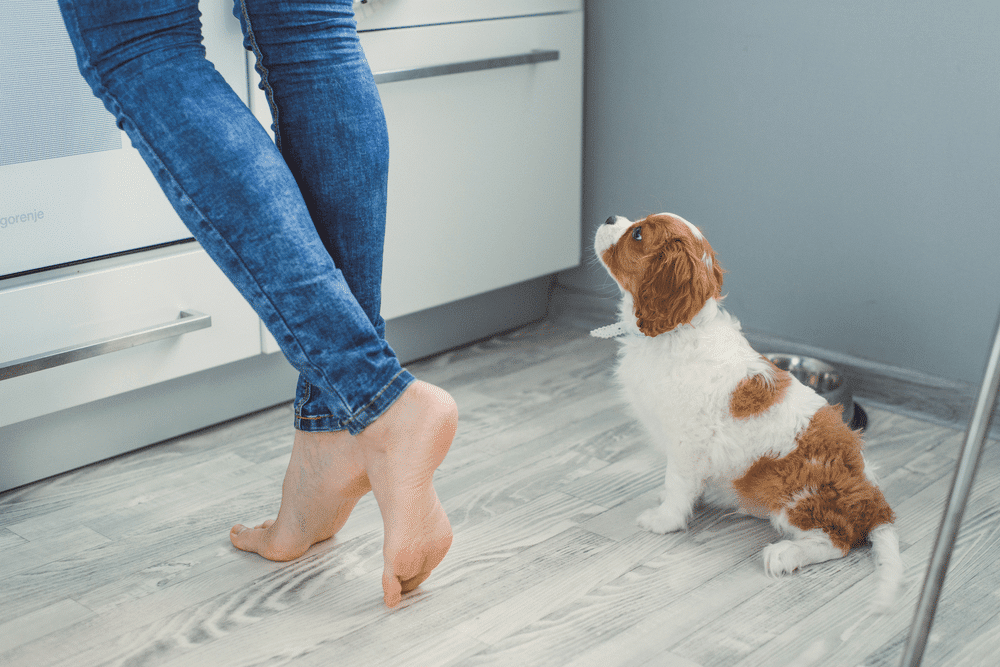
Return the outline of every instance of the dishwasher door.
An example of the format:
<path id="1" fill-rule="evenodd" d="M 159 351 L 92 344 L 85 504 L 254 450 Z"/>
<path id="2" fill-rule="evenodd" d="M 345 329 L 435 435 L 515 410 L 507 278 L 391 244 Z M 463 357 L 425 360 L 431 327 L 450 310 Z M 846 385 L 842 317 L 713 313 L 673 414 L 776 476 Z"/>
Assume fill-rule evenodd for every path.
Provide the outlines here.
<path id="1" fill-rule="evenodd" d="M 386 114 L 390 139 L 389 197 L 383 283 L 383 316 L 393 318 L 550 274 L 579 264 L 582 139 L 582 12 L 365 32 L 361 39 L 378 82 Z"/>

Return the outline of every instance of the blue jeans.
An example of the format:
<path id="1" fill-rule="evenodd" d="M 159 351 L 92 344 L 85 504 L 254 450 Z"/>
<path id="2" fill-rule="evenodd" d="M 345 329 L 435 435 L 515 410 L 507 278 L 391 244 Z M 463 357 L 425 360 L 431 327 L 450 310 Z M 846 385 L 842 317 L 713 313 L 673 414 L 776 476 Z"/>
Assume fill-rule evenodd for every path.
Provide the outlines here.
<path id="1" fill-rule="evenodd" d="M 358 38 L 351 1 L 299 2 L 272 0 L 236 0 L 234 13 L 241 19 L 246 47 L 254 52 L 274 119 L 275 143 L 204 55 L 197 0 L 58 0 L 83 76 L 131 139 L 188 229 L 259 315 L 291 364 L 300 372 L 295 401 L 295 428 L 308 431 L 363 430 L 395 401 L 414 378 L 403 369 L 384 337 L 385 322 L 380 315 L 382 256 L 385 224 L 388 142 L 382 105 Z"/>

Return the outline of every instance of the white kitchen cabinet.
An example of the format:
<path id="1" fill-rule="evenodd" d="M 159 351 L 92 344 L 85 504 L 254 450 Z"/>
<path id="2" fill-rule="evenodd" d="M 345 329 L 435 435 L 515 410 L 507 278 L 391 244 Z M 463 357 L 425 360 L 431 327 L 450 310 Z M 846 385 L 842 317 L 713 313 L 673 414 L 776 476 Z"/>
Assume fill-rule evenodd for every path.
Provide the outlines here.
<path id="1" fill-rule="evenodd" d="M 580 255 L 580 197 L 582 62 L 582 13 L 576 13 L 452 24 L 362 33 L 362 42 L 375 75 L 546 52 L 557 59 L 442 75 L 379 84 L 390 135 L 390 184 L 384 269 L 383 315 L 387 318 L 397 317 L 576 266 Z"/>
<path id="2" fill-rule="evenodd" d="M 390 131 L 390 178 L 383 297 L 388 339 L 404 362 L 516 326 L 543 315 L 549 275 L 578 263 L 581 165 L 583 12 L 580 0 L 372 0 L 356 5 L 362 42 L 378 81 Z M 198 246 L 192 242 L 0 281 L 0 364 L 177 320 L 182 312 L 209 315 L 211 327 L 0 381 L 0 491 L 291 399 L 296 375 L 249 307 Z M 263 124 L 270 126 L 266 102 L 254 84 L 248 102 Z"/>
<path id="3" fill-rule="evenodd" d="M 256 314 L 201 248 L 193 243 L 149 252 L 126 263 L 107 263 L 102 270 L 66 269 L 52 272 L 42 280 L 32 280 L 0 291 L 0 363 L 8 363 L 177 321 L 182 311 L 208 315 L 211 326 L 122 350 L 48 368 L 0 381 L 0 427 L 34 418 L 260 354 Z"/>

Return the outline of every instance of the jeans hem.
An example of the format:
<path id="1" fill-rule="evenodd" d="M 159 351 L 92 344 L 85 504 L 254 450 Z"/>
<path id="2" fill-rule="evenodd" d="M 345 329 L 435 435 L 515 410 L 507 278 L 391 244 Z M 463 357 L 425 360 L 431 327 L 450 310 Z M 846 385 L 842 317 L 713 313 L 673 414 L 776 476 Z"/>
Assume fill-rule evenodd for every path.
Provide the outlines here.
<path id="1" fill-rule="evenodd" d="M 309 416 L 302 415 L 300 411 L 301 405 L 296 406 L 294 421 L 294 428 L 301 431 L 310 432 L 323 432 L 347 430 L 353 435 L 359 434 L 386 411 L 416 378 L 405 369 L 401 369 L 387 384 L 378 391 L 373 399 L 346 419 L 332 414 Z"/>

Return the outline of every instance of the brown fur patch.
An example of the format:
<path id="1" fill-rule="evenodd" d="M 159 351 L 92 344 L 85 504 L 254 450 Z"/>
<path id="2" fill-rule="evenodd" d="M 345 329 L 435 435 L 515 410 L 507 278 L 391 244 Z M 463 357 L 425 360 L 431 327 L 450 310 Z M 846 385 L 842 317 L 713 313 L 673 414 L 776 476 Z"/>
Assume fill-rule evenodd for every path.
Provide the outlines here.
<path id="1" fill-rule="evenodd" d="M 762 415 L 774 405 L 778 404 L 784 398 L 792 379 L 791 375 L 786 371 L 780 369 L 769 361 L 772 371 L 770 376 L 759 374 L 745 378 L 738 383 L 731 396 L 730 403 L 730 412 L 735 419 L 741 420 Z"/>
<path id="2" fill-rule="evenodd" d="M 894 521 L 894 514 L 880 490 L 865 477 L 861 452 L 863 443 L 858 433 L 851 430 L 841 419 L 842 406 L 825 406 L 814 414 L 807 429 L 798 436 L 796 449 L 783 458 L 764 457 L 753 464 L 742 477 L 734 481 L 734 488 L 747 508 L 763 508 L 774 514 L 786 508 L 789 523 L 803 530 L 822 529 L 836 546 L 846 553 L 850 548 L 864 542 L 873 528 Z"/>
<path id="3" fill-rule="evenodd" d="M 621 284 L 624 289 L 634 296 L 639 278 L 644 271 L 643 267 L 647 259 L 643 254 L 640 247 L 630 247 L 626 242 L 626 238 L 631 239 L 631 234 L 636 225 L 632 225 L 625 233 L 620 240 L 608 248 L 602 255 L 602 260 L 610 272 Z"/>
<path id="4" fill-rule="evenodd" d="M 707 240 L 696 238 L 686 224 L 670 215 L 652 215 L 631 225 L 618 241 L 602 253 L 602 260 L 611 273 L 632 296 L 639 329 L 647 336 L 655 336 L 690 322 L 710 298 L 720 297 L 724 272 Z M 641 227 L 641 239 L 633 239 L 632 232 L 637 227 Z M 711 258 L 712 269 L 707 267 L 702 257 Z"/>

